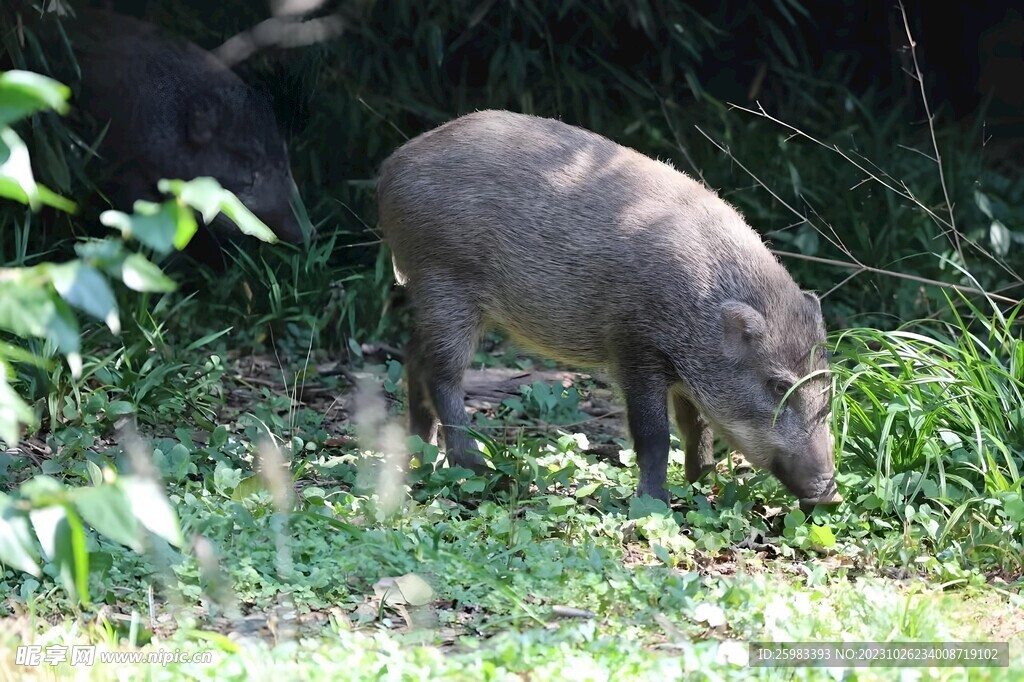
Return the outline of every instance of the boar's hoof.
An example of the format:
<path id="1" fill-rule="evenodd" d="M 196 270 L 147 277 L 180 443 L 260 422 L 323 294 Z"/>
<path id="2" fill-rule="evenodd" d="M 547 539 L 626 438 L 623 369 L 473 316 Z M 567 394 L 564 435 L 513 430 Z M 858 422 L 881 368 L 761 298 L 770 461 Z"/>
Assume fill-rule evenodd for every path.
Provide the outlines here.
<path id="1" fill-rule="evenodd" d="M 686 478 L 689 483 L 693 484 L 701 480 L 709 473 L 715 469 L 715 464 L 708 464 L 698 467 L 686 467 Z"/>
<path id="2" fill-rule="evenodd" d="M 800 509 L 806 514 L 811 512 L 816 506 L 831 507 L 837 506 L 844 500 L 840 493 L 835 492 L 830 495 L 814 499 L 801 499 L 799 503 Z"/>
<path id="3" fill-rule="evenodd" d="M 487 473 L 492 470 L 487 464 L 481 454 L 477 452 L 458 452 L 454 453 L 449 453 L 447 456 L 450 466 L 465 468 L 470 470 L 479 475 Z"/>

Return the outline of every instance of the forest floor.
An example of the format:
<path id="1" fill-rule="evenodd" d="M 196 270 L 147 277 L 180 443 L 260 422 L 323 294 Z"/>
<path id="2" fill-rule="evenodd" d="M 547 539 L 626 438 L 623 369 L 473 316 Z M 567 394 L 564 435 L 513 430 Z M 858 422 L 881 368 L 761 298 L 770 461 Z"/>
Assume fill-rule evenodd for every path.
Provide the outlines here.
<path id="1" fill-rule="evenodd" d="M 97 535 L 90 538 L 92 608 L 73 607 L 50 575 L 37 579 L 9 569 L 3 577 L 6 616 L 0 622 L 2 677 L 120 679 L 143 672 L 147 678 L 571 680 L 789 678 L 792 671 L 751 665 L 749 642 L 979 642 L 987 645 L 969 656 L 987 657 L 1008 642 L 1009 667 L 950 667 L 938 658 L 918 658 L 913 679 L 1019 679 L 1024 673 L 1024 613 L 1019 564 L 964 566 L 933 553 L 910 522 L 873 524 L 853 493 L 844 508 L 806 518 L 778 485 L 731 453 L 709 479 L 691 488 L 682 476 L 682 454 L 674 440 L 671 465 L 673 506 L 631 497 L 637 479 L 615 392 L 599 379 L 491 354 L 467 374 L 467 404 L 501 475 L 483 477 L 438 465 L 437 448 L 406 440 L 400 431 L 403 392 L 400 365 L 370 348 L 361 369 L 333 373 L 331 364 L 283 373 L 275 357 L 248 357 L 231 362 L 222 382 L 225 399 L 213 430 L 170 425 L 148 432 L 156 464 L 187 537 L 182 551 L 154 537 L 142 554 Z M 30 642 L 45 647 L 96 645 L 98 652 L 140 652 L 177 658 L 165 663 L 27 663 L 16 648 Z M 29 439 L 14 453 L 28 474 L 65 455 L 39 439 Z M 121 462 L 116 432 L 92 440 L 88 451 L 99 466 Z M 835 649 L 814 654 L 825 668 L 800 670 L 801 678 L 841 678 Z M 898 678 L 900 668 L 856 668 L 858 680 Z M 182 656 L 207 652 L 211 662 L 184 662 Z M 410 467 L 398 466 L 400 450 L 414 452 Z M 289 434 L 268 449 L 265 433 Z"/>

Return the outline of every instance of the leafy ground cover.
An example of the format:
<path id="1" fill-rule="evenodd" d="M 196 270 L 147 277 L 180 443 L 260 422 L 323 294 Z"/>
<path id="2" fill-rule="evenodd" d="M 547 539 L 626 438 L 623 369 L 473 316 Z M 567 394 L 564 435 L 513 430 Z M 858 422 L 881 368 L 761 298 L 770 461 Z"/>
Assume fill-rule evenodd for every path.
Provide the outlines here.
<path id="1" fill-rule="evenodd" d="M 853 330 L 836 335 L 836 429 L 843 441 L 840 486 L 848 502 L 833 512 L 803 515 L 775 481 L 730 452 L 712 477 L 692 488 L 683 480 L 681 451 L 672 453 L 673 506 L 632 497 L 636 474 L 610 396 L 598 378 L 526 383 L 518 393 L 474 398 L 476 426 L 498 472 L 487 478 L 440 466 L 436 447 L 405 440 L 395 425 L 402 413 L 401 364 L 379 348 L 367 347 L 360 367 L 344 376 L 318 376 L 307 364 L 283 368 L 271 358 L 239 358 L 208 341 L 210 372 L 181 373 L 179 400 L 142 423 L 152 449 L 132 454 L 131 438 L 108 427 L 119 417 L 117 388 L 63 401 L 65 428 L 55 452 L 38 440 L 3 458 L 11 509 L 32 517 L 55 507 L 79 511 L 88 571 L 81 583 L 73 560 L 35 555 L 42 569 L 36 577 L 7 568 L 4 642 L 97 643 L 112 650 L 201 650 L 214 652 L 214 662 L 143 667 L 150 677 L 189 675 L 228 679 L 279 674 L 306 679 L 550 679 L 636 679 L 654 676 L 788 678 L 793 671 L 751 668 L 746 661 L 748 641 L 1010 641 L 1010 668 L 972 668 L 971 679 L 1015 679 L 1024 669 L 1021 570 L 1024 512 L 1020 494 L 1022 345 L 998 315 L 970 336 L 927 322 L 890 334 Z M 219 415 L 212 429 L 175 427 L 175 416 L 200 404 L 202 395 Z M 166 485 L 167 504 L 140 492 L 148 462 Z M 478 356 L 479 366 L 501 364 L 516 356 L 500 344 Z M 917 670 L 935 679 L 962 679 L 964 669 Z M 859 670 L 859 679 L 888 678 L 892 670 Z M 834 679 L 835 670 L 799 671 L 800 677 Z M 406 451 L 415 453 L 407 471 L 397 465 Z M 105 499 L 122 513 L 103 516 Z M 98 666 L 93 673 L 116 675 L 114 667 Z"/>

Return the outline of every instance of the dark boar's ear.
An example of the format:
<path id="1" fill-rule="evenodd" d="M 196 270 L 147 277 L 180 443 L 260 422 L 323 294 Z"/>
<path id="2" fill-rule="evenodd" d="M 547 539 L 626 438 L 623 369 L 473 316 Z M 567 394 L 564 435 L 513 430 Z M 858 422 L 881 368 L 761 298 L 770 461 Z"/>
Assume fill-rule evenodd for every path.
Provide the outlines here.
<path id="1" fill-rule="evenodd" d="M 725 302 L 722 306 L 721 312 L 723 325 L 723 350 L 726 356 L 735 359 L 740 359 L 747 356 L 753 349 L 754 343 L 766 332 L 766 322 L 763 316 L 756 310 L 750 306 L 739 301 L 731 300 Z"/>
<path id="2" fill-rule="evenodd" d="M 217 102 L 206 96 L 198 95 L 189 99 L 187 106 L 187 134 L 189 142 L 195 146 L 205 146 L 212 140 L 216 131 L 218 122 Z"/>

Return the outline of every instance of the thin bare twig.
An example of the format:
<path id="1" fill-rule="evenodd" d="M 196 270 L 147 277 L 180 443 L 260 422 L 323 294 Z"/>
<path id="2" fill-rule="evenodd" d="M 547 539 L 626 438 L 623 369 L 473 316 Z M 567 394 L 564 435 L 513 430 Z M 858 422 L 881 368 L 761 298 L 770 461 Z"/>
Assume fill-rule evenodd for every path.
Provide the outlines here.
<path id="1" fill-rule="evenodd" d="M 774 198 L 801 220 L 812 226 L 823 238 L 852 259 L 857 260 L 841 241 L 835 241 L 822 230 L 814 224 L 804 215 L 788 203 L 735 157 L 729 149 L 714 139 L 699 127 L 695 125 L 695 129 L 699 132 L 715 146 L 729 157 L 731 161 L 737 165 L 753 179 Z"/>
<path id="2" fill-rule="evenodd" d="M 757 110 L 731 103 L 730 108 L 735 109 L 764 118 L 791 131 L 796 135 L 832 151 L 879 184 L 916 205 L 934 220 L 941 225 L 949 227 L 948 221 L 937 214 L 917 199 L 913 194 L 902 188 L 888 182 L 877 174 L 873 172 L 837 146 L 824 143 L 792 125 L 767 113 L 759 102 Z"/>
<path id="3" fill-rule="evenodd" d="M 854 262 L 849 262 L 806 255 L 772 249 L 773 253 L 780 256 L 795 258 L 856 270 L 854 275 L 866 272 L 918 282 L 924 284 L 958 291 L 965 294 L 982 295 L 1012 305 L 1021 304 L 1024 300 L 1010 298 L 986 291 L 978 287 L 964 286 L 886 269 L 868 266 L 860 262 L 841 242 L 832 240 L 817 226 L 783 199 L 737 159 L 729 149 L 702 130 L 698 125 L 694 127 L 716 147 L 724 153 L 774 198 L 796 216 L 809 224 L 823 237 L 850 258 Z M 732 105 L 736 108 L 768 119 L 791 130 L 811 141 L 837 153 L 875 181 L 918 205 L 938 222 L 945 223 L 943 219 L 925 206 L 903 185 L 905 192 L 897 189 L 857 162 L 837 147 L 829 146 L 786 123 L 769 115 L 759 106 L 760 112 L 736 105 Z M 966 238 L 965 239 L 1020 281 L 1020 277 L 999 260 L 994 258 L 978 245 Z M 842 285 L 851 280 L 852 276 L 843 280 Z M 838 287 L 834 287 L 827 293 L 832 293 Z"/>
<path id="4" fill-rule="evenodd" d="M 956 227 L 954 213 L 945 178 L 942 160 L 934 128 L 933 116 L 930 109 L 925 88 L 923 76 L 919 66 L 916 51 L 916 43 L 912 36 L 907 15 L 903 1 L 899 0 L 899 5 L 914 67 L 921 94 L 922 103 L 925 111 L 934 152 L 934 160 L 937 166 L 940 183 L 949 217 L 950 229 L 954 246 L 960 258 L 960 262 L 966 265 L 960 241 L 961 236 Z"/>
<path id="5" fill-rule="evenodd" d="M 917 198 L 905 183 L 892 178 L 889 174 L 878 168 L 875 164 L 858 152 L 853 152 L 861 161 L 855 159 L 836 145 L 828 145 L 790 124 L 768 114 L 759 103 L 757 110 L 730 103 L 731 108 L 764 118 L 786 129 L 803 138 L 835 153 L 866 175 L 865 181 L 872 180 L 901 197 L 911 202 L 932 219 L 942 230 L 944 235 L 954 227 L 949 221 L 936 213 Z M 1023 281 L 1021 276 L 975 241 L 958 232 L 960 241 L 968 244 L 978 252 L 988 258 L 1010 276 L 1019 281 Z M 877 172 L 871 170 L 867 166 L 873 166 Z M 850 255 L 847 249 L 843 248 L 843 252 Z"/>
<path id="6" fill-rule="evenodd" d="M 1019 305 L 1022 301 L 991 293 L 979 288 L 960 285 L 950 283 L 891 270 L 883 269 L 856 263 L 772 249 L 772 253 L 782 257 L 794 258 L 839 267 L 899 278 L 920 283 L 954 290 L 967 294 L 980 295 L 1012 305 Z"/>
<path id="7" fill-rule="evenodd" d="M 863 181 L 871 180 L 875 181 L 920 209 L 940 226 L 944 236 L 952 226 L 950 222 L 925 205 L 920 199 L 916 198 L 904 181 L 896 179 L 858 152 L 853 152 L 861 161 L 857 161 L 834 144 L 827 144 L 794 126 L 772 116 L 766 112 L 759 102 L 757 111 L 735 104 L 729 104 L 734 109 L 760 117 L 794 132 L 804 138 L 837 154 L 866 176 Z M 959 239 L 990 260 L 1020 283 L 1024 282 L 1020 274 L 1014 271 L 1011 267 L 994 256 L 978 243 L 961 233 Z M 841 249 L 845 254 L 850 255 L 848 249 Z M 870 170 L 868 166 L 874 167 L 878 172 Z M 863 183 L 859 182 L 856 187 Z"/>

